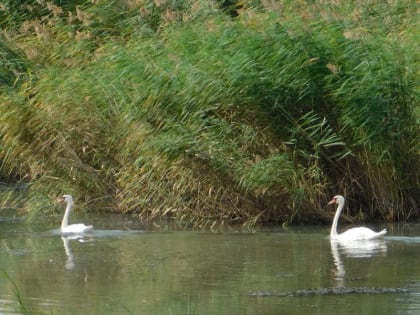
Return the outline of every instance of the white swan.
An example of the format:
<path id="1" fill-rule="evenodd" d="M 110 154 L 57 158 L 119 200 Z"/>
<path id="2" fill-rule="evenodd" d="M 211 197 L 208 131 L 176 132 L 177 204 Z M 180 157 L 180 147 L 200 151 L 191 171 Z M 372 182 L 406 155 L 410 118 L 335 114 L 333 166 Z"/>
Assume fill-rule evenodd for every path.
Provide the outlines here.
<path id="1" fill-rule="evenodd" d="M 62 220 L 61 227 L 61 233 L 64 234 L 79 234 L 87 232 L 93 230 L 93 226 L 91 225 L 87 226 L 81 223 L 79 224 L 73 224 L 69 225 L 68 223 L 68 219 L 74 205 L 73 199 L 71 195 L 62 195 L 64 196 L 58 198 L 57 201 L 61 203 L 62 203 L 66 202 L 67 204 L 64 216 Z"/>
<path id="2" fill-rule="evenodd" d="M 387 230 L 385 229 L 379 232 L 375 232 L 369 228 L 363 227 L 359 227 L 350 229 L 340 234 L 337 233 L 337 229 L 338 221 L 345 203 L 345 199 L 342 195 L 338 195 L 333 197 L 329 204 L 338 204 L 338 205 L 333 221 L 330 234 L 330 238 L 333 240 L 344 241 L 363 240 L 367 240 L 376 239 L 381 237 L 387 233 Z"/>

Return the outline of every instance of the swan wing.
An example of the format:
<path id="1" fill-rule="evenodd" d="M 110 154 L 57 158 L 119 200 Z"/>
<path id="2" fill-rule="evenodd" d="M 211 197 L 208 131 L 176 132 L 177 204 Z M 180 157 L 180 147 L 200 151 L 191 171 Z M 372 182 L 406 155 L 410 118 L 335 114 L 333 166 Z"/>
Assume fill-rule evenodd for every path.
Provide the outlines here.
<path id="1" fill-rule="evenodd" d="M 358 228 L 353 228 L 346 231 L 342 233 L 337 235 L 337 239 L 345 241 L 346 240 L 369 240 L 379 238 L 386 234 L 387 230 L 385 229 L 379 232 L 376 232 L 368 228 L 364 227 L 356 227 Z"/>

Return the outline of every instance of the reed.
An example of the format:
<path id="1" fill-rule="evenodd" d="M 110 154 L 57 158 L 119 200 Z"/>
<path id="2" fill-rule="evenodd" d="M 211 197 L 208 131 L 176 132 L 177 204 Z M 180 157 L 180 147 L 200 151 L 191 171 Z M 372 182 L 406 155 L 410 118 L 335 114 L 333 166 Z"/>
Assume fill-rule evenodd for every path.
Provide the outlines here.
<path id="1" fill-rule="evenodd" d="M 13 289 L 14 293 L 14 294 L 19 305 L 19 310 L 21 313 L 22 314 L 30 314 L 31 312 L 27 305 L 26 304 L 22 296 L 21 292 L 18 287 L 14 281 L 6 271 L 2 270 L 1 271 L 0 275 L 9 283 L 10 283 Z"/>
<path id="2" fill-rule="evenodd" d="M 37 3 L 29 17 L 13 6 L 15 20 L 5 22 L 4 40 L 0 44 L 1 57 L 9 62 L 7 67 L 0 68 L 0 79 L 10 87 L 1 95 L 0 126 L 0 175 L 8 183 L 24 182 L 28 187 L 28 200 L 37 200 L 29 210 L 34 214 L 46 207 L 51 197 L 64 191 L 77 195 L 91 207 L 89 200 L 101 200 L 119 211 L 137 213 L 143 218 L 173 217 L 185 225 L 214 229 L 232 221 L 251 226 L 258 222 L 288 222 L 329 220 L 324 210 L 327 199 L 334 193 L 345 194 L 357 208 L 370 209 L 365 214 L 367 219 L 403 220 L 418 217 L 416 193 L 419 187 L 418 104 L 415 16 L 411 14 L 415 2 L 374 2 L 368 9 L 356 2 L 312 3 L 289 1 L 256 3 L 244 1 L 233 7 L 240 14 L 233 19 L 217 2 L 161 2 L 139 1 L 93 3 L 87 1 L 65 6 L 51 3 L 47 6 Z"/>

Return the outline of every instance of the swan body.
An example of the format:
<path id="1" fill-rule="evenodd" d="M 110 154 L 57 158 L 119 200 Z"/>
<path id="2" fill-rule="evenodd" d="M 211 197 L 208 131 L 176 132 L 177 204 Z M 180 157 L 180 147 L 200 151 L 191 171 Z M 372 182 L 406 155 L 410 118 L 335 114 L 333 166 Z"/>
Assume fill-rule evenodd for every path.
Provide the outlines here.
<path id="1" fill-rule="evenodd" d="M 73 199 L 71 195 L 64 195 L 56 200 L 61 203 L 65 203 L 67 204 L 64 216 L 63 217 L 61 225 L 61 233 L 64 234 L 81 234 L 93 230 L 93 226 L 91 225 L 87 226 L 81 223 L 77 224 L 73 224 L 69 225 L 68 222 L 69 217 L 74 205 L 74 203 Z"/>
<path id="2" fill-rule="evenodd" d="M 387 230 L 385 229 L 379 232 L 376 232 L 366 227 L 358 227 L 350 229 L 340 234 L 337 233 L 337 229 L 338 221 L 345 203 L 345 199 L 342 195 L 338 195 L 333 197 L 329 204 L 338 204 L 336 212 L 333 221 L 330 234 L 330 238 L 333 240 L 343 241 L 366 240 L 370 240 L 380 238 L 387 233 Z"/>

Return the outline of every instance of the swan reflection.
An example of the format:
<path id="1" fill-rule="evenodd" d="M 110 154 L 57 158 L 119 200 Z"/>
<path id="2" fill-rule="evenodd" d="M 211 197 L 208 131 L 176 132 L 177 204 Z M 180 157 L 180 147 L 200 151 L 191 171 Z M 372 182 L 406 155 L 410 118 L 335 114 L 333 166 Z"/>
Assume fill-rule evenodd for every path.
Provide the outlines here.
<path id="1" fill-rule="evenodd" d="M 69 243 L 70 240 L 77 240 L 80 242 L 85 242 L 84 236 L 80 235 L 74 235 L 64 236 L 64 235 L 60 237 L 62 238 L 64 248 L 67 258 L 65 265 L 65 269 L 71 270 L 74 269 L 75 265 L 74 261 L 74 257 L 70 248 Z"/>
<path id="2" fill-rule="evenodd" d="M 382 239 L 375 239 L 373 240 L 362 240 L 346 241 L 330 240 L 332 254 L 336 268 L 335 273 L 335 279 L 339 286 L 344 286 L 345 275 L 346 273 L 345 265 L 342 259 L 343 257 L 358 258 L 368 258 L 376 256 L 385 256 L 387 252 L 387 246 L 386 242 Z"/>

